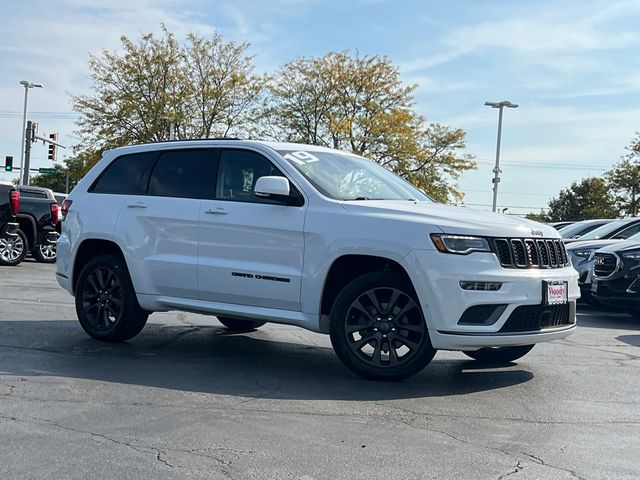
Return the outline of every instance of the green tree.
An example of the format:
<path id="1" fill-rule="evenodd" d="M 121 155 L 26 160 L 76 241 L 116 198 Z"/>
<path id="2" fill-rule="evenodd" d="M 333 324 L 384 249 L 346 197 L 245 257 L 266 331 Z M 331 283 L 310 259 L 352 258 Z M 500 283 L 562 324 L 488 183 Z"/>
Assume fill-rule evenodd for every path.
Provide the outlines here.
<path id="1" fill-rule="evenodd" d="M 246 52 L 248 45 L 225 41 L 218 33 L 207 39 L 191 32 L 182 44 L 163 26 L 162 36 L 158 38 L 148 33 L 134 42 L 125 36 L 121 36 L 122 52 L 103 51 L 100 55 L 90 57 L 89 67 L 93 93 L 88 95 L 72 96 L 74 109 L 81 114 L 78 133 L 81 139 L 78 153 L 90 162 L 97 160 L 104 149 L 136 143 L 168 140 L 170 128 L 176 139 L 222 136 L 241 133 L 254 114 L 265 82 L 264 78 L 254 74 L 252 59 Z"/>
<path id="2" fill-rule="evenodd" d="M 574 220 L 575 221 L 599 218 L 614 218 L 619 216 L 619 210 L 616 204 L 615 198 L 611 193 L 604 179 L 597 177 L 593 177 L 582 180 L 580 183 L 575 182 L 567 189 L 561 190 L 557 198 L 550 199 L 549 205 L 549 209 L 546 216 L 546 221 Z"/>
<path id="3" fill-rule="evenodd" d="M 623 156 L 621 161 L 610 171 L 606 175 L 609 188 L 613 191 L 619 209 L 625 214 L 633 216 L 637 216 L 640 209 L 640 132 L 636 132 L 636 136 L 626 148 L 630 152 Z"/>
<path id="4" fill-rule="evenodd" d="M 531 220 L 544 223 L 548 221 L 547 216 L 544 211 L 544 210 L 540 209 L 542 210 L 538 213 L 529 213 L 524 217 L 526 218 L 530 220 Z"/>
<path id="5" fill-rule="evenodd" d="M 463 153 L 465 148 L 465 132 L 438 124 L 427 124 L 426 119 L 414 111 L 414 93 L 417 85 L 403 85 L 397 67 L 386 57 L 353 55 L 348 52 L 326 54 L 320 58 L 300 58 L 283 65 L 270 83 L 262 122 L 258 130 L 260 134 L 274 139 L 328 146 L 368 157 L 402 176 L 440 201 L 462 198 L 462 193 L 455 187 L 455 181 L 461 173 L 476 166 L 473 157 Z"/>

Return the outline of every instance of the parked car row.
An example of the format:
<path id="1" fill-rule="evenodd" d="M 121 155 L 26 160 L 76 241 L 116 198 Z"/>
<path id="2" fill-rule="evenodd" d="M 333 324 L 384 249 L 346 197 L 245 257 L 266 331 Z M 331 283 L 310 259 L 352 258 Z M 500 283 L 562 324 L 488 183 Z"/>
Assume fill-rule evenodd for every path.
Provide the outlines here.
<path id="1" fill-rule="evenodd" d="M 56 259 L 56 243 L 60 234 L 59 215 L 59 204 L 53 192 L 49 189 L 30 186 L 15 186 L 8 184 L 0 184 L 0 265 L 7 266 L 15 266 L 19 264 L 30 254 L 36 261 L 44 263 L 54 263 Z"/>
<path id="2" fill-rule="evenodd" d="M 598 303 L 624 310 L 635 316 L 640 314 L 640 216 L 615 220 L 600 219 L 577 222 L 561 227 L 558 231 L 563 237 L 567 253 L 571 259 L 573 267 L 578 271 L 581 300 L 588 303 Z"/>

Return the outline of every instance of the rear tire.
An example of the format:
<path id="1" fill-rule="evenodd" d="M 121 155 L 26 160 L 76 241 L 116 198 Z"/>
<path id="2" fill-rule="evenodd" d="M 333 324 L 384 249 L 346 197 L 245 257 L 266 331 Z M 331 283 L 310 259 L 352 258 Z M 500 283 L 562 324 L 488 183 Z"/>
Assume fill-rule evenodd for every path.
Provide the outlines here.
<path id="1" fill-rule="evenodd" d="M 76 311 L 81 325 L 87 334 L 96 339 L 104 341 L 122 341 L 130 339 L 137 335 L 145 326 L 149 313 L 139 306 L 124 258 L 118 255 L 100 255 L 91 260 L 84 266 L 79 275 L 75 290 L 75 299 Z"/>
<path id="2" fill-rule="evenodd" d="M 522 357 L 531 351 L 534 345 L 524 345 L 526 346 L 492 347 L 484 348 L 474 351 L 467 351 L 463 352 L 468 356 L 481 363 L 488 364 L 493 364 L 497 365 L 502 364 L 507 364 Z"/>
<path id="3" fill-rule="evenodd" d="M 398 380 L 412 376 L 424 369 L 434 356 L 436 351 L 431 344 L 426 323 L 418 300 L 410 283 L 402 276 L 392 272 L 377 272 L 366 274 L 351 281 L 337 297 L 331 312 L 330 337 L 335 352 L 346 367 L 364 378 L 376 380 Z"/>
<path id="4" fill-rule="evenodd" d="M 33 248 L 32 255 L 35 260 L 40 263 L 46 263 L 50 264 L 56 262 L 56 244 L 41 244 L 37 245 Z"/>
<path id="5" fill-rule="evenodd" d="M 25 234 L 19 228 L 16 232 L 17 236 L 13 237 L 14 236 L 3 235 L 0 239 L 0 265 L 7 266 L 16 266 L 24 260 L 28 252 L 28 241 Z"/>
<path id="6" fill-rule="evenodd" d="M 218 321 L 224 325 L 227 329 L 233 332 L 249 332 L 255 330 L 260 327 L 266 324 L 266 322 L 255 321 L 251 320 L 243 319 L 238 319 L 226 317 L 217 317 Z"/>

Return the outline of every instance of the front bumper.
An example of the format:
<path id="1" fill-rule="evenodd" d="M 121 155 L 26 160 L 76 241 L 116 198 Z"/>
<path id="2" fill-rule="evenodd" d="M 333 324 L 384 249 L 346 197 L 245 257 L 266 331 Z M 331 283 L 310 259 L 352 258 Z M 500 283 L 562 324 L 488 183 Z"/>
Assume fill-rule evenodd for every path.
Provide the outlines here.
<path id="1" fill-rule="evenodd" d="M 580 296 L 577 271 L 570 266 L 556 269 L 515 269 L 501 267 L 494 253 L 474 253 L 467 255 L 444 254 L 434 250 L 414 250 L 403 259 L 403 265 L 410 275 L 422 307 L 434 348 L 448 350 L 472 350 L 489 346 L 526 345 L 563 338 L 575 330 L 575 302 Z M 516 309 L 521 306 L 534 306 L 543 304 L 543 281 L 555 282 L 566 281 L 568 288 L 567 293 L 570 311 L 570 319 L 566 324 L 533 331 L 509 332 L 500 331 Z M 477 305 L 504 305 L 497 318 L 489 324 L 459 324 L 460 319 L 466 310 Z M 460 286 L 460 281 L 483 282 L 499 282 L 503 284 L 498 291 L 483 291 L 463 290 Z"/>
<path id="2" fill-rule="evenodd" d="M 640 277 L 625 275 L 626 272 L 622 272 L 610 278 L 604 279 L 594 278 L 591 287 L 591 295 L 601 303 L 603 304 L 621 308 L 640 309 Z"/>

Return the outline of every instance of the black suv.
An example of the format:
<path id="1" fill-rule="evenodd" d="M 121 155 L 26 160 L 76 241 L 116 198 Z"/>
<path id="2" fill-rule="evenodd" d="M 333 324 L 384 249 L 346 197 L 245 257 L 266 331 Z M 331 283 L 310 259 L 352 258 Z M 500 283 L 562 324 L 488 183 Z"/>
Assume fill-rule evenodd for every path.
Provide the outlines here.
<path id="1" fill-rule="evenodd" d="M 591 287 L 593 297 L 601 303 L 625 310 L 634 316 L 640 315 L 640 242 L 634 241 L 627 241 L 605 247 L 595 252 L 593 276 Z"/>
<path id="2" fill-rule="evenodd" d="M 13 266 L 18 264 L 24 259 L 25 251 L 25 242 L 24 235 L 20 236 L 16 219 L 16 215 L 19 209 L 20 199 L 19 193 L 12 184 L 0 183 L 0 265 L 6 265 Z"/>

